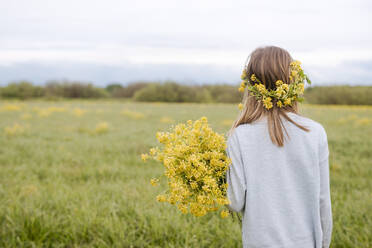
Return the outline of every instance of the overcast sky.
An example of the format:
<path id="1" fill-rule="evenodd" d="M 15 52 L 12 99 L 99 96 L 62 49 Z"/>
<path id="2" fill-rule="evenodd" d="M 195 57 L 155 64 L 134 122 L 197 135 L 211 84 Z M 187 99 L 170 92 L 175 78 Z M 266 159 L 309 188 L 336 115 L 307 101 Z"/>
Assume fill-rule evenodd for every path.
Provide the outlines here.
<path id="1" fill-rule="evenodd" d="M 48 1 L 44 0 L 2 1 L 0 11 L 0 84 L 5 84 L 13 80 L 27 79 L 36 83 L 42 83 L 50 79 L 64 79 L 89 81 L 101 86 L 114 81 L 124 83 L 136 80 L 164 80 L 171 79 L 187 83 L 237 83 L 242 69 L 248 54 L 258 46 L 275 45 L 287 49 L 295 59 L 302 61 L 304 68 L 316 85 L 336 83 L 341 84 L 372 84 L 372 1 L 364 0 L 340 0 L 334 1 L 316 0 L 308 1 L 270 0 L 250 1 L 232 0 L 228 1 L 190 0 L 185 1 L 167 0 L 103 1 L 81 0 Z"/>

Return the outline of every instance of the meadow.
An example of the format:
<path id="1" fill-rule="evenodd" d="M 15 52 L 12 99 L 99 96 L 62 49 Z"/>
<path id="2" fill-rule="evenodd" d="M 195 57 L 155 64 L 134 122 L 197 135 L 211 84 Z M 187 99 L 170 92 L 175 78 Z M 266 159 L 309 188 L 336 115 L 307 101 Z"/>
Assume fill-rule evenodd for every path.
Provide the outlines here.
<path id="1" fill-rule="evenodd" d="M 241 247 L 240 223 L 236 220 L 220 218 L 217 214 L 209 214 L 201 218 L 181 214 L 173 206 L 156 202 L 156 197 L 164 188 L 151 186 L 149 180 L 162 174 L 162 166 L 155 162 L 143 163 L 139 156 L 157 143 L 155 133 L 166 129 L 173 124 L 206 115 L 213 129 L 224 134 L 229 129 L 238 112 L 236 104 L 150 103 L 138 103 L 109 100 L 92 100 L 34 101 L 0 101 L 0 247 Z M 321 123 L 327 131 L 330 153 L 331 189 L 334 227 L 331 247 L 372 247 L 372 106 L 301 105 L 301 113 Z"/>

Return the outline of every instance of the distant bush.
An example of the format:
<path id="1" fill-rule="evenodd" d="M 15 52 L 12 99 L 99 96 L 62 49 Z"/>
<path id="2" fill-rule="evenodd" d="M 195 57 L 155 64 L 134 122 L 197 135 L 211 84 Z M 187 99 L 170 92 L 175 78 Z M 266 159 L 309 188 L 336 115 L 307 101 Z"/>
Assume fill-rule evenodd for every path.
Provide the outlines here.
<path id="1" fill-rule="evenodd" d="M 306 102 L 314 104 L 332 104 L 355 105 L 372 105 L 372 86 L 318 86 L 316 87 L 311 87 L 306 89 L 304 95 Z"/>
<path id="2" fill-rule="evenodd" d="M 32 85 L 32 83 L 25 81 L 21 81 L 19 82 L 13 82 L 4 87 L 0 89 L 0 95 L 5 98 L 13 98 L 26 99 L 31 98 L 40 97 L 44 96 L 45 92 L 44 93 L 44 88 L 40 86 L 36 86 Z"/>
<path id="3" fill-rule="evenodd" d="M 45 97 L 52 97 L 75 98 L 98 98 L 107 97 L 108 93 L 102 88 L 95 87 L 90 83 L 75 82 L 65 81 L 61 82 L 57 81 L 48 81 L 45 86 Z"/>
<path id="4" fill-rule="evenodd" d="M 111 95 L 112 97 L 121 98 L 132 98 L 136 92 L 149 85 L 151 83 L 149 82 L 135 82 L 123 87 L 116 87 L 111 91 Z"/>
<path id="5" fill-rule="evenodd" d="M 111 83 L 113 84 L 108 84 L 105 88 L 107 92 L 111 94 L 117 90 L 119 90 L 123 88 L 123 86 L 121 84 L 117 83 Z"/>
<path id="6" fill-rule="evenodd" d="M 236 103 L 241 101 L 243 94 L 238 91 L 238 86 L 236 85 L 230 85 L 225 84 L 221 85 L 207 85 L 203 86 L 203 88 L 209 91 L 211 95 L 212 99 L 213 102 L 230 103 Z"/>
<path id="7" fill-rule="evenodd" d="M 133 97 L 134 101 L 148 101 L 152 102 L 156 101 L 163 102 L 211 102 L 212 98 L 210 92 L 206 89 L 201 86 L 191 86 L 181 85 L 174 82 L 169 81 L 164 83 L 153 83 L 148 85 L 135 93 Z"/>

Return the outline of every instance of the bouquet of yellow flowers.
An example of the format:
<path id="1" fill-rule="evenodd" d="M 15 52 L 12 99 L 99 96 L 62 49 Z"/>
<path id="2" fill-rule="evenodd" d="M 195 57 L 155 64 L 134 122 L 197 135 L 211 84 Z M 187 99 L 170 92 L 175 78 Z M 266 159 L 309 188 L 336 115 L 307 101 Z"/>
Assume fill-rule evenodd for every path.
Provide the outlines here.
<path id="1" fill-rule="evenodd" d="M 226 153 L 226 144 L 224 136 L 215 132 L 208 126 L 208 122 L 206 116 L 200 119 L 195 121 L 188 120 L 186 124 L 182 123 L 175 126 L 168 132 L 158 132 L 156 136 L 159 142 L 163 145 L 161 148 L 155 147 L 150 149 L 149 154 L 142 154 L 142 159 L 145 161 L 149 158 L 159 161 L 164 165 L 168 188 L 164 193 L 157 196 L 158 202 L 167 202 L 178 207 L 181 212 L 185 214 L 190 213 L 195 216 L 203 216 L 212 211 L 218 211 L 229 203 L 226 195 L 228 186 L 225 177 L 227 169 L 231 162 Z M 222 210 L 220 214 L 223 219 L 230 214 L 227 210 Z M 157 178 L 153 178 L 150 183 L 155 186 L 161 181 Z"/>

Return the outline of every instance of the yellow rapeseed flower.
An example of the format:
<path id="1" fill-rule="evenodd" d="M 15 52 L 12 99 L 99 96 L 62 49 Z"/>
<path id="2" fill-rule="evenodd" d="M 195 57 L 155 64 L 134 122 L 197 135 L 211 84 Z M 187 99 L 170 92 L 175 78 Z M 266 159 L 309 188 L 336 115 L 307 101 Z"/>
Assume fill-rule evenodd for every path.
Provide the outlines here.
<path id="1" fill-rule="evenodd" d="M 255 75 L 256 74 L 252 74 L 250 80 L 251 78 L 251 81 L 255 82 L 257 79 Z"/>
<path id="2" fill-rule="evenodd" d="M 261 84 L 256 84 L 255 86 L 260 93 L 264 95 L 265 93 L 266 95 L 268 91 L 267 90 L 264 84 L 260 83 Z"/>
<path id="3" fill-rule="evenodd" d="M 156 201 L 162 202 L 166 202 L 167 199 L 165 195 L 158 195 L 156 199 L 158 200 Z"/>
<path id="4" fill-rule="evenodd" d="M 242 81 L 243 80 L 247 79 L 247 74 L 246 70 L 243 70 L 241 77 Z"/>
<path id="5" fill-rule="evenodd" d="M 271 97 L 264 97 L 263 99 L 263 103 L 266 109 L 269 109 L 273 107 L 272 101 Z"/>
<path id="6" fill-rule="evenodd" d="M 277 87 L 283 84 L 283 81 L 282 80 L 278 80 L 277 79 L 276 84 Z"/>
<path id="7" fill-rule="evenodd" d="M 224 218 L 228 217 L 229 216 L 229 212 L 225 210 L 221 211 L 221 217 Z"/>
<path id="8" fill-rule="evenodd" d="M 284 104 L 287 105 L 291 105 L 291 98 L 288 98 L 284 100 Z"/>
<path id="9" fill-rule="evenodd" d="M 240 103 L 238 105 L 239 110 L 242 110 L 243 109 L 243 105 L 244 104 Z"/>
<path id="10" fill-rule="evenodd" d="M 141 158 L 145 163 L 149 157 L 149 155 L 147 154 L 141 154 Z M 150 152 L 151 154 L 151 151 Z"/>
<path id="11" fill-rule="evenodd" d="M 157 148 L 151 148 L 150 150 L 150 154 L 151 156 L 155 156 L 158 150 Z"/>
<path id="12" fill-rule="evenodd" d="M 150 180 L 151 185 L 153 186 L 157 186 L 157 185 L 159 181 L 159 179 L 155 178 L 154 178 Z"/>
<path id="13" fill-rule="evenodd" d="M 282 87 L 283 86 L 281 86 L 277 87 L 277 89 L 275 90 L 275 94 L 277 98 L 279 98 L 285 93 Z"/>
<path id="14" fill-rule="evenodd" d="M 303 83 L 299 83 L 297 86 L 297 94 L 299 94 L 299 95 L 303 94 L 304 90 L 304 84 Z"/>
<path id="15" fill-rule="evenodd" d="M 296 60 L 292 61 L 290 64 L 290 66 L 295 67 L 300 67 L 301 63 L 300 61 Z"/>

